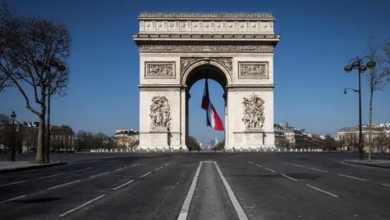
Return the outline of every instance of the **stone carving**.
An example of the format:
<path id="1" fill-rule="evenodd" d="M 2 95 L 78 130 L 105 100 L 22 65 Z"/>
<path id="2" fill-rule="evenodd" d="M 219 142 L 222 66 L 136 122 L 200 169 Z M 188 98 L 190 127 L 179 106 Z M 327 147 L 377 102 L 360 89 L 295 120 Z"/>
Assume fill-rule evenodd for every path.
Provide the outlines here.
<path id="1" fill-rule="evenodd" d="M 244 123 L 247 129 L 255 129 L 262 128 L 264 123 L 265 118 L 264 113 L 264 100 L 254 94 L 247 98 L 244 97 L 244 101 L 242 103 L 244 107 L 243 117 L 242 120 Z"/>
<path id="2" fill-rule="evenodd" d="M 148 78 L 175 78 L 175 63 L 173 62 L 145 62 L 145 77 Z"/>
<path id="3" fill-rule="evenodd" d="M 199 18 L 205 18 L 209 19 L 216 18 L 221 19 L 228 18 L 242 18 L 246 20 L 249 18 L 252 19 L 259 19 L 274 20 L 274 17 L 269 13 L 243 13 L 239 12 L 237 13 L 231 12 L 225 13 L 227 12 L 213 13 L 207 13 L 187 12 L 141 12 L 139 16 L 140 19 L 145 18 L 184 18 L 182 17 L 194 19 Z"/>
<path id="4" fill-rule="evenodd" d="M 152 103 L 150 107 L 150 115 L 149 113 L 151 120 L 151 128 L 154 129 L 160 129 L 169 128 L 171 119 L 170 114 L 170 106 L 168 102 L 168 99 L 164 96 L 156 96 L 152 98 Z"/>
<path id="5" fill-rule="evenodd" d="M 166 44 L 168 45 L 160 44 L 140 44 L 139 47 L 140 52 L 146 53 L 165 52 L 163 53 L 176 52 L 197 52 L 201 53 L 206 52 L 217 52 L 224 53 L 231 52 L 254 53 L 263 52 L 268 53 L 272 53 L 275 47 L 271 45 L 172 45 Z"/>
<path id="6" fill-rule="evenodd" d="M 193 64 L 197 62 L 202 60 L 213 61 L 218 63 L 225 67 L 229 72 L 230 74 L 232 71 L 232 58 L 228 57 L 182 57 L 181 60 L 181 72 L 185 72 L 186 69 Z"/>
<path id="7" fill-rule="evenodd" d="M 239 78 L 245 78 L 254 79 L 259 78 L 263 79 L 268 78 L 268 63 L 264 62 L 239 62 Z"/>

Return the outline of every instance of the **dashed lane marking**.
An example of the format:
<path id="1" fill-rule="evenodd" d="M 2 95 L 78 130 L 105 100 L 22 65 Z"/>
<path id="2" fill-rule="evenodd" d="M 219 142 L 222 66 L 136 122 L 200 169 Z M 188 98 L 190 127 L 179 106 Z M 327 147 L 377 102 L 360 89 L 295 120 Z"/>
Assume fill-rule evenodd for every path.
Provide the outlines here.
<path id="1" fill-rule="evenodd" d="M 5 184 L 0 185 L 0 187 L 14 185 L 25 182 L 29 181 L 28 180 L 24 180 L 22 181 L 18 181 Z"/>
<path id="2" fill-rule="evenodd" d="M 265 169 L 275 174 L 277 172 L 275 170 L 265 167 Z"/>
<path id="3" fill-rule="evenodd" d="M 58 217 L 61 218 L 66 216 L 86 206 L 104 197 L 106 195 L 104 194 L 102 195 L 101 195 L 80 205 L 59 215 Z"/>
<path id="4" fill-rule="evenodd" d="M 153 170 L 155 171 L 157 171 L 162 168 L 160 167 L 158 167 Z"/>
<path id="5" fill-rule="evenodd" d="M 324 170 L 316 168 L 309 168 L 312 170 L 324 173 L 328 173 L 328 171 L 326 170 Z"/>
<path id="6" fill-rule="evenodd" d="M 261 168 L 264 167 L 262 165 L 258 164 L 255 165 Z"/>
<path id="7" fill-rule="evenodd" d="M 382 183 L 381 185 L 386 187 L 390 187 L 390 184 Z"/>
<path id="8" fill-rule="evenodd" d="M 290 164 L 297 167 L 306 168 L 305 166 L 298 164 Z"/>
<path id="9" fill-rule="evenodd" d="M 107 172 L 105 172 L 98 174 L 90 176 L 89 178 L 93 178 L 97 177 L 110 173 L 109 171 Z"/>
<path id="10" fill-rule="evenodd" d="M 231 188 L 221 171 L 217 163 L 217 162 L 214 161 L 214 163 L 222 181 L 228 193 L 228 195 L 233 205 L 238 216 L 240 220 L 248 220 L 248 218 L 245 213 L 243 209 L 238 201 Z"/>
<path id="11" fill-rule="evenodd" d="M 194 194 L 195 188 L 198 180 L 199 174 L 203 163 L 202 160 L 199 164 L 195 174 L 189 190 L 183 204 L 179 215 L 177 219 L 178 220 L 186 220 L 188 214 L 191 201 Z"/>
<path id="12" fill-rule="evenodd" d="M 62 175 L 65 173 L 58 173 L 56 174 L 55 174 L 47 176 L 40 177 L 39 179 L 44 179 L 56 176 Z"/>
<path id="13" fill-rule="evenodd" d="M 287 178 L 293 181 L 298 181 L 298 180 L 294 178 L 289 176 L 282 173 L 279 175 L 283 175 L 282 176 Z"/>
<path id="14" fill-rule="evenodd" d="M 138 177 L 141 178 L 145 177 L 151 174 L 153 172 L 150 171 Z"/>
<path id="15" fill-rule="evenodd" d="M 133 182 L 135 181 L 133 180 L 131 180 L 123 184 L 112 189 L 114 191 L 115 191 L 124 187 L 132 183 Z"/>
<path id="16" fill-rule="evenodd" d="M 22 196 L 13 197 L 13 198 L 1 201 L 0 200 L 0 204 L 12 201 L 22 198 L 26 197 L 26 195 L 20 195 Z"/>
<path id="17" fill-rule="evenodd" d="M 58 188 L 69 185 L 75 183 L 80 182 L 80 180 L 77 180 L 73 181 L 62 184 L 48 188 L 46 189 L 49 190 L 50 190 Z"/>
<path id="18" fill-rule="evenodd" d="M 330 192 L 327 191 L 311 185 L 309 184 L 304 184 L 307 186 L 313 189 L 326 194 L 331 196 L 335 198 L 339 198 L 339 196 Z"/>
<path id="19" fill-rule="evenodd" d="M 361 181 L 366 181 L 366 179 L 364 179 L 357 177 L 347 175 L 343 174 L 338 174 L 339 176 L 346 177 L 347 178 L 356 180 Z"/>

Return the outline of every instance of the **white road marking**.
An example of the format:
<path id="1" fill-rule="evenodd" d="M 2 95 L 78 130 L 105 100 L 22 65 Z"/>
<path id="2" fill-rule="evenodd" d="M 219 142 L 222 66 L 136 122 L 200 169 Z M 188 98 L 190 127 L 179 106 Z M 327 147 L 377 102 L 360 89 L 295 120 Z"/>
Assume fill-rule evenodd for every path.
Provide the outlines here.
<path id="1" fill-rule="evenodd" d="M 133 164 L 129 167 L 133 167 L 141 165 L 139 164 L 138 162 L 137 164 Z M 126 166 L 125 166 L 126 168 L 128 167 Z"/>
<path id="2" fill-rule="evenodd" d="M 339 196 L 335 194 L 329 192 L 316 187 L 309 184 L 307 184 L 305 185 L 311 188 L 326 194 L 331 196 L 335 198 L 339 198 Z"/>
<path id="3" fill-rule="evenodd" d="M 264 167 L 262 165 L 258 164 L 255 165 L 261 168 Z"/>
<path id="4" fill-rule="evenodd" d="M 305 166 L 298 164 L 290 164 L 297 167 L 305 168 Z"/>
<path id="5" fill-rule="evenodd" d="M 188 214 L 191 201 L 194 194 L 195 188 L 198 180 L 199 174 L 203 163 L 202 160 L 199 164 L 192 182 L 189 190 L 186 197 L 181 209 L 180 213 L 177 219 L 180 220 L 186 220 Z"/>
<path id="6" fill-rule="evenodd" d="M 145 177 L 151 174 L 153 172 L 150 171 L 138 177 L 141 178 Z"/>
<path id="7" fill-rule="evenodd" d="M 381 185 L 386 187 L 390 187 L 390 184 L 382 183 Z"/>
<path id="8" fill-rule="evenodd" d="M 275 174 L 277 172 L 275 170 L 265 167 L 265 169 Z"/>
<path id="9" fill-rule="evenodd" d="M 0 185 L 0 187 L 14 185 L 28 181 L 29 180 L 25 180 L 21 181 L 18 181 L 5 184 Z"/>
<path id="10" fill-rule="evenodd" d="M 104 175 L 109 173 L 111 172 L 104 172 L 102 173 L 90 176 L 89 178 L 93 178 Z"/>
<path id="11" fill-rule="evenodd" d="M 80 182 L 80 180 L 77 180 L 73 181 L 62 184 L 48 188 L 47 189 L 47 190 L 51 190 L 54 189 L 68 185 L 75 183 Z"/>
<path id="12" fill-rule="evenodd" d="M 115 169 L 115 171 L 119 171 L 123 169 L 124 168 L 119 168 Z"/>
<path id="13" fill-rule="evenodd" d="M 324 173 L 328 173 L 328 171 L 326 170 L 324 170 L 316 168 L 309 168 L 312 170 Z"/>
<path id="14" fill-rule="evenodd" d="M 135 181 L 133 180 L 131 180 L 123 184 L 112 189 L 114 191 L 115 191 L 124 187 L 130 184 L 131 183 Z"/>
<path id="15" fill-rule="evenodd" d="M 157 171 L 162 168 L 160 167 L 156 168 L 155 167 L 154 171 Z"/>
<path id="16" fill-rule="evenodd" d="M 248 163 L 253 165 L 254 163 L 252 161 L 248 161 Z"/>
<path id="17" fill-rule="evenodd" d="M 100 196 L 93 199 L 78 206 L 59 215 L 58 217 L 61 218 L 67 216 L 67 215 L 72 213 L 92 203 L 104 197 L 106 195 L 104 194 L 102 195 L 100 195 Z"/>
<path id="18" fill-rule="evenodd" d="M 16 200 L 22 198 L 26 197 L 26 195 L 23 195 L 19 196 L 9 199 L 1 201 L 0 200 L 0 204 L 5 203 L 7 202 Z"/>
<path id="19" fill-rule="evenodd" d="M 347 175 L 343 174 L 338 174 L 339 176 L 346 177 L 347 178 L 356 180 L 361 181 L 366 181 L 366 179 L 364 179 L 357 177 Z"/>
<path id="20" fill-rule="evenodd" d="M 44 179 L 56 176 L 63 175 L 63 173 L 58 173 L 56 174 L 55 174 L 47 176 L 40 177 L 39 179 Z"/>
<path id="21" fill-rule="evenodd" d="M 281 174 L 281 175 L 293 181 L 298 181 L 298 180 L 294 178 L 289 176 L 282 173 Z"/>
<path id="22" fill-rule="evenodd" d="M 230 186 L 226 180 L 219 167 L 216 161 L 214 163 L 225 187 L 228 193 L 230 199 L 240 220 L 247 220 L 248 218 L 245 213 L 243 209 L 239 203 Z"/>
<path id="23" fill-rule="evenodd" d="M 290 165 L 290 163 L 283 161 L 282 162 L 283 164 Z"/>

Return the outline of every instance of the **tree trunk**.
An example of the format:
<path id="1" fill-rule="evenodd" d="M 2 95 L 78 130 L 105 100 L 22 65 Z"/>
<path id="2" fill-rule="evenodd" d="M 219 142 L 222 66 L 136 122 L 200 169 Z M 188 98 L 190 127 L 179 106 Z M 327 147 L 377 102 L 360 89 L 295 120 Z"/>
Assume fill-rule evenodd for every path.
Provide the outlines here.
<path id="1" fill-rule="evenodd" d="M 372 115 L 373 107 L 372 105 L 373 101 L 373 97 L 374 91 L 372 88 L 370 91 L 369 112 L 369 145 L 368 160 L 369 162 L 372 158 Z"/>
<path id="2" fill-rule="evenodd" d="M 38 163 L 44 163 L 44 149 L 45 131 L 45 116 L 44 111 L 45 113 L 45 107 L 43 106 L 41 106 L 43 114 L 40 114 L 39 117 L 39 128 L 38 135 L 37 148 L 36 157 L 35 161 Z"/>

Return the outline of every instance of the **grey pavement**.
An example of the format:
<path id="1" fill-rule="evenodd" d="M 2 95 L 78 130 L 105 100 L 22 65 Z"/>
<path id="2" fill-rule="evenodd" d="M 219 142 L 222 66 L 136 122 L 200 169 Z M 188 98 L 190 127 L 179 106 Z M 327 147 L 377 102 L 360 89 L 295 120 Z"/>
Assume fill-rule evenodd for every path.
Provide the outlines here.
<path id="1" fill-rule="evenodd" d="M 123 154 L 85 154 L 53 155 L 54 159 L 70 161 L 67 165 L 20 171 L 0 174 L 0 219 L 177 219 L 183 210 L 193 183 L 195 187 L 185 216 L 189 219 L 245 219 L 236 211 L 241 207 L 246 218 L 254 219 L 390 219 L 390 169 L 353 165 L 342 161 L 357 159 L 357 154 L 335 153 L 183 153 L 142 154 L 127 153 Z M 389 155 L 378 155 L 378 159 L 388 161 Z M 197 180 L 195 176 L 200 163 L 202 164 Z M 221 175 L 225 178 L 228 188 L 223 181 Z M 216 166 L 220 168 L 221 173 L 218 172 Z M 233 193 L 236 203 L 232 198 Z"/>

